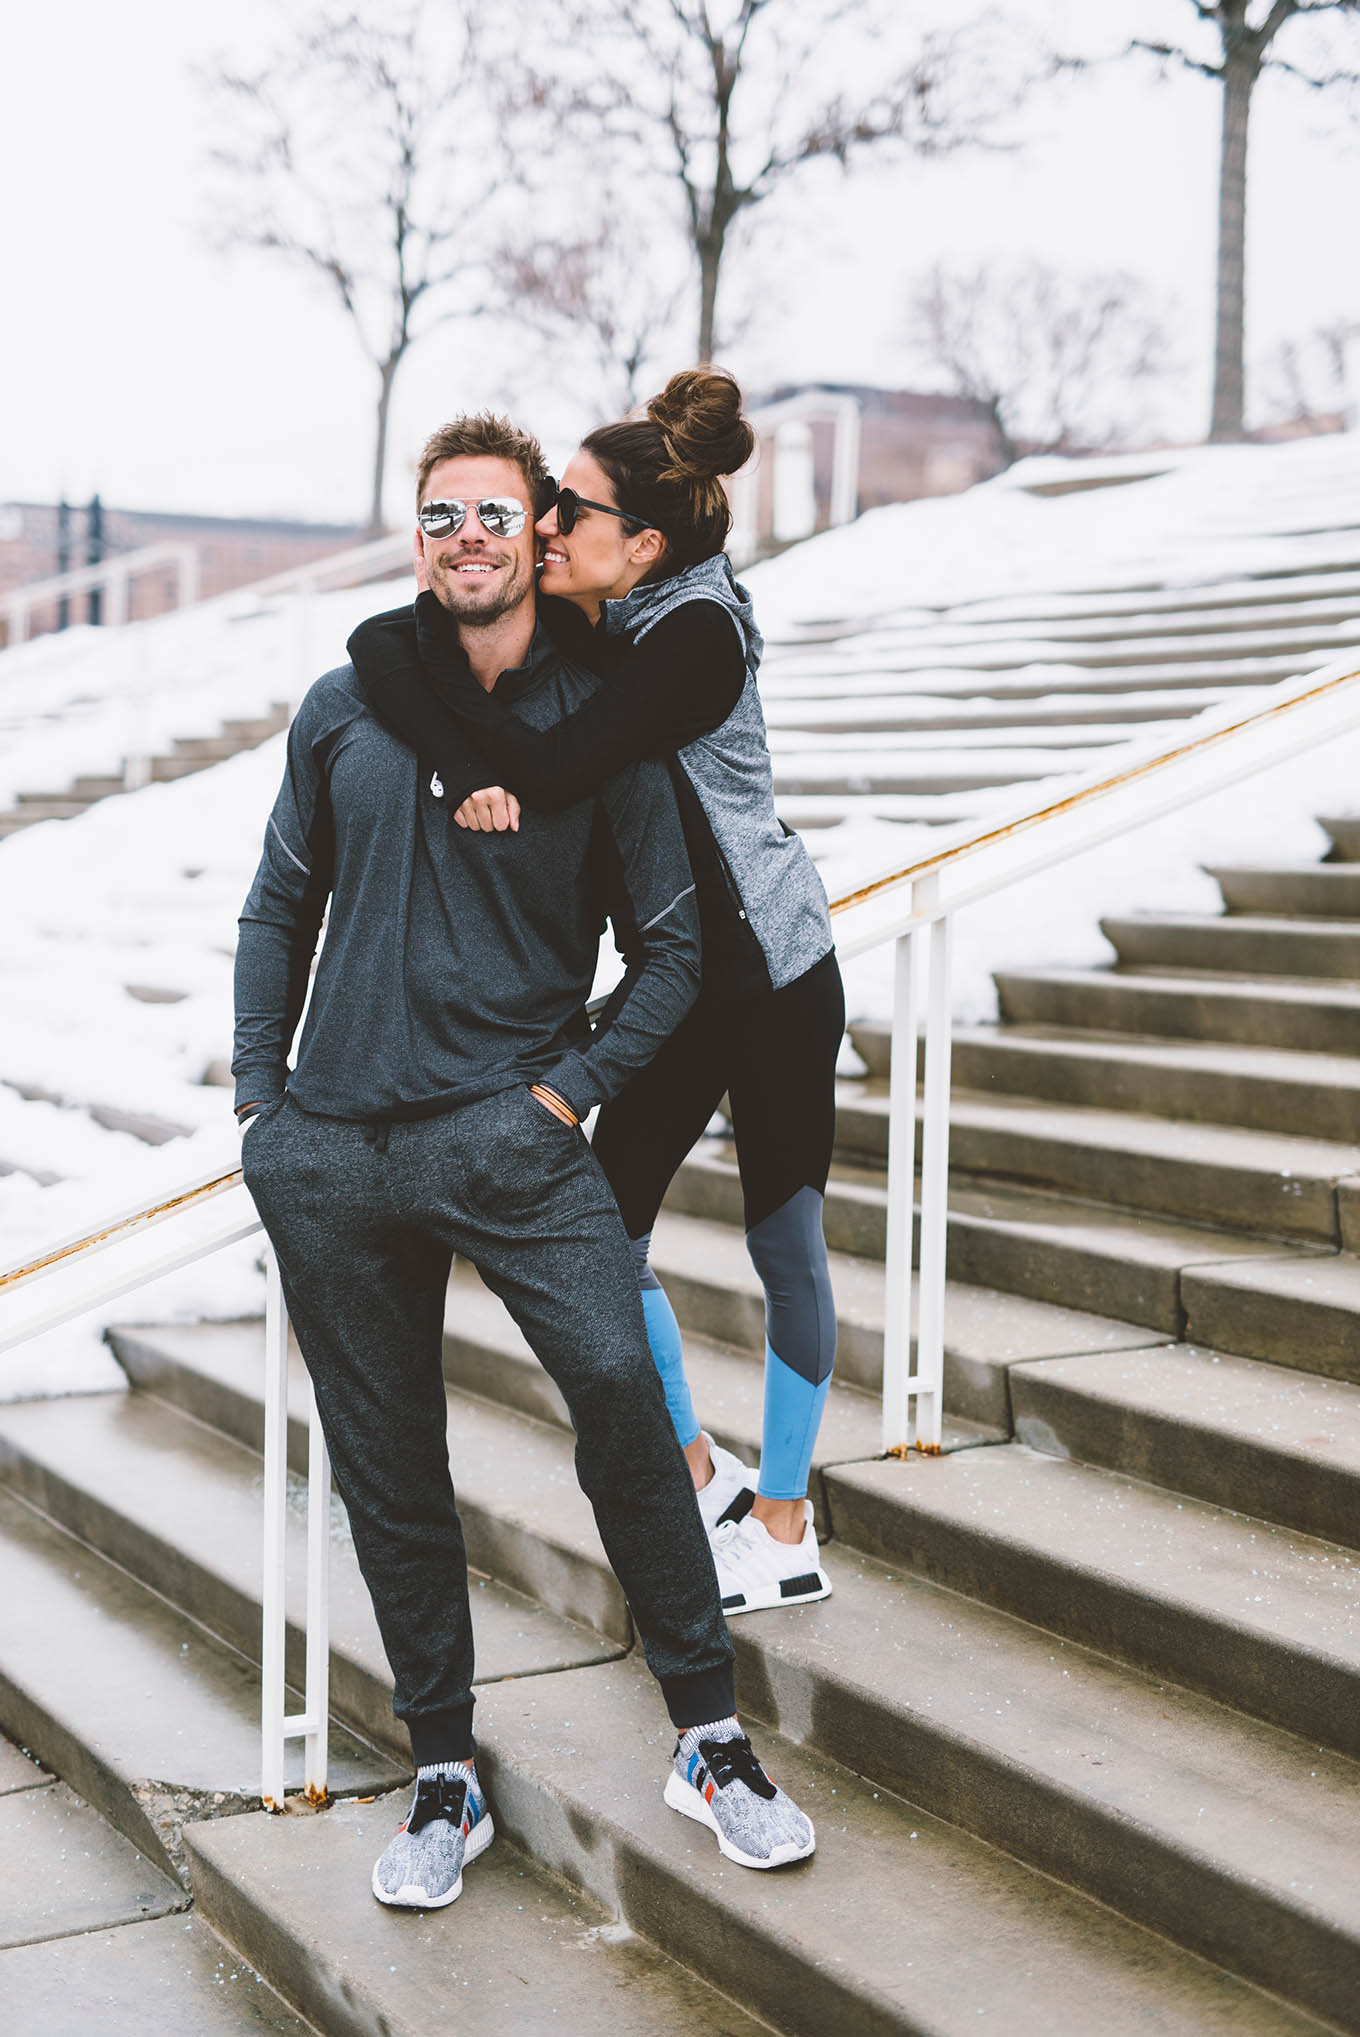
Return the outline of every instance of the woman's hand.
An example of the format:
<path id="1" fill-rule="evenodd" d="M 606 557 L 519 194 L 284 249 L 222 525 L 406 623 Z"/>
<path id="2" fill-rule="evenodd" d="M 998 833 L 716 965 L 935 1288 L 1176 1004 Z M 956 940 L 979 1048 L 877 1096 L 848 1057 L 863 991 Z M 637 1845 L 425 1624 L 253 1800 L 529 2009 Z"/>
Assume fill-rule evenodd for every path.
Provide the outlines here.
<path id="1" fill-rule="evenodd" d="M 423 534 L 418 527 L 414 537 L 414 570 L 418 594 L 429 591 L 431 585 L 425 559 Z"/>
<path id="2" fill-rule="evenodd" d="M 459 826 L 476 831 L 518 831 L 520 816 L 520 804 L 517 798 L 498 785 L 472 792 L 456 810 L 454 818 Z"/>

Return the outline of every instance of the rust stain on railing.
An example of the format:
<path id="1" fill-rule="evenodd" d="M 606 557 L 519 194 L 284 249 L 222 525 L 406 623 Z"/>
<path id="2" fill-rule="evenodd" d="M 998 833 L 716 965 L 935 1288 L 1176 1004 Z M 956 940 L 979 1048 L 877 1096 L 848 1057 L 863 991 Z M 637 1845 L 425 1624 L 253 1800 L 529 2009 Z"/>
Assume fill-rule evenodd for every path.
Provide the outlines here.
<path id="1" fill-rule="evenodd" d="M 982 832 L 956 847 L 876 879 L 830 904 L 832 914 L 843 912 L 902 884 L 955 862 L 983 847 L 1015 837 L 1043 821 L 1055 818 L 1125 785 L 1132 784 L 1170 764 L 1209 748 L 1254 726 L 1263 726 L 1360 678 L 1360 671 L 1352 671 L 1222 728 L 1152 758 L 1006 824 Z"/>
<path id="2" fill-rule="evenodd" d="M 0 1291 L 17 1285 L 26 1278 L 151 1221 L 173 1214 L 210 1198 L 242 1180 L 242 1171 L 238 1168 L 145 1209 L 37 1259 L 0 1275 Z"/>

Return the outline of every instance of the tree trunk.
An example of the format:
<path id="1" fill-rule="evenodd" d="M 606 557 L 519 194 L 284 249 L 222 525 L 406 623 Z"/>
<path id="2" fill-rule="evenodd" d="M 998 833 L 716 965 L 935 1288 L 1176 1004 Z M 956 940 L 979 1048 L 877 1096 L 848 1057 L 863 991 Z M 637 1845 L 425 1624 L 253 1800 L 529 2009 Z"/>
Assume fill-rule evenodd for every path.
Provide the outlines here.
<path id="1" fill-rule="evenodd" d="M 697 359 L 699 364 L 710 363 L 714 356 L 716 299 L 723 244 L 718 236 L 711 235 L 701 242 L 698 249 L 700 268 L 700 312 Z"/>
<path id="2" fill-rule="evenodd" d="M 367 535 L 371 540 L 384 535 L 383 498 L 390 403 L 393 384 L 401 357 L 399 353 L 382 364 L 379 370 L 380 383 L 376 417 L 376 429 Z"/>
<path id="3" fill-rule="evenodd" d="M 1225 50 L 1219 203 L 1214 378 L 1210 442 L 1240 441 L 1244 436 L 1244 323 L 1247 145 L 1251 96 L 1259 74 L 1259 52 L 1254 48 Z"/>

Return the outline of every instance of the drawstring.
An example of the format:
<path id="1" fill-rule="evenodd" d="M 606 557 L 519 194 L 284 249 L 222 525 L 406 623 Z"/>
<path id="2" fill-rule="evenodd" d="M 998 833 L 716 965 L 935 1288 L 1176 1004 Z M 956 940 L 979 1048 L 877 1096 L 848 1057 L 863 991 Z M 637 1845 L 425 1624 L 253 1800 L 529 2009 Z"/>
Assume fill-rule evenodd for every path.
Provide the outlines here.
<path id="1" fill-rule="evenodd" d="M 391 1128 L 391 1120 L 362 1121 L 361 1127 L 362 1135 L 369 1144 L 373 1146 L 376 1152 L 384 1156 L 387 1152 Z"/>

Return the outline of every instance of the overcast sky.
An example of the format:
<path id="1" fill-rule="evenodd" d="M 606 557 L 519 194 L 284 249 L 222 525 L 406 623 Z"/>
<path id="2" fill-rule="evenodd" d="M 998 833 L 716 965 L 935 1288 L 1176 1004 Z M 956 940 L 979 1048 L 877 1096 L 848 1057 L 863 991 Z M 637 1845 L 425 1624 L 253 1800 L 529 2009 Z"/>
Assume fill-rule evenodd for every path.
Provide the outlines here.
<path id="1" fill-rule="evenodd" d="M 84 498 L 97 486 L 108 501 L 150 508 L 357 518 L 363 514 L 371 428 L 371 373 L 340 314 L 307 282 L 259 256 L 212 254 L 203 241 L 203 102 L 193 72 L 225 48 L 239 58 L 263 57 L 285 22 L 311 13 L 299 0 L 235 0 L 227 10 L 169 0 L 68 0 L 61 7 L 9 9 L 0 56 L 0 269 L 4 284 L 0 499 Z M 1021 153 L 893 165 L 846 180 L 828 166 L 769 217 L 758 242 L 754 321 L 726 358 L 752 387 L 802 377 L 908 386 L 922 378 L 902 348 L 903 302 L 912 279 L 938 260 L 1010 260 L 1032 253 L 1074 268 L 1121 267 L 1148 279 L 1169 307 L 1184 373 L 1162 420 L 1179 437 L 1202 432 L 1206 413 L 1219 97 L 1211 83 L 1119 65 L 1035 99 Z M 1270 81 L 1259 92 L 1253 123 L 1249 352 L 1360 309 L 1354 221 L 1360 214 L 1360 132 L 1301 88 Z M 414 446 L 443 416 L 490 401 L 511 403 L 557 455 L 589 420 L 562 390 L 546 345 L 508 372 L 504 340 L 448 327 L 407 361 L 394 407 L 389 510 L 402 513 Z M 1093 48 L 1093 17 L 1104 43 L 1175 28 L 1192 16 L 1186 0 L 1011 0 L 1010 8 L 1070 48 Z M 924 26 L 961 19 L 963 0 L 901 0 Z"/>

